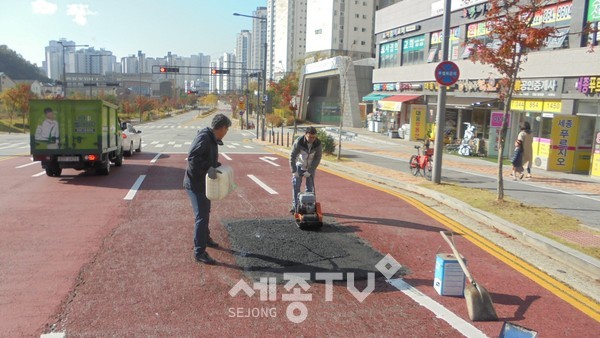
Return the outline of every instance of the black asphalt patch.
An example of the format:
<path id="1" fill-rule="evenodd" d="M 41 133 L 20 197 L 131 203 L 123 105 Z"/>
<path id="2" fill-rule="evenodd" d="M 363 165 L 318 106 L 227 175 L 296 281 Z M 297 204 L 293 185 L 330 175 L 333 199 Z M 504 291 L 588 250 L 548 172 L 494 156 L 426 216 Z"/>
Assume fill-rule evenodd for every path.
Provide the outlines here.
<path id="1" fill-rule="evenodd" d="M 276 277 L 278 282 L 283 282 L 283 273 L 310 273 L 311 280 L 315 281 L 315 272 L 342 272 L 345 280 L 348 272 L 353 272 L 355 280 L 366 279 L 369 272 L 374 272 L 376 277 L 382 276 L 376 266 L 385 256 L 372 248 L 364 241 L 352 233 L 352 229 L 337 225 L 324 219 L 323 227 L 315 231 L 308 231 L 300 230 L 291 218 L 278 219 L 259 219 L 224 222 L 228 230 L 233 253 L 236 258 L 236 263 L 251 278 L 257 281 L 262 277 Z"/>

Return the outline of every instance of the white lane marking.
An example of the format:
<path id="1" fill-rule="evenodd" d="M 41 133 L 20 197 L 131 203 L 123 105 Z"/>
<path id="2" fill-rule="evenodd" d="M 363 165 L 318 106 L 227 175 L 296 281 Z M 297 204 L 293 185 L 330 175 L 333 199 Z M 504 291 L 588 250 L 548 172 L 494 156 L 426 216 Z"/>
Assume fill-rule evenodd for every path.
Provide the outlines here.
<path id="1" fill-rule="evenodd" d="M 187 141 L 183 143 L 186 145 L 191 145 L 191 141 Z"/>
<path id="2" fill-rule="evenodd" d="M 174 144 L 174 148 L 180 148 L 184 145 L 180 144 L 176 144 L 175 146 Z"/>
<path id="3" fill-rule="evenodd" d="M 160 142 L 156 141 L 152 141 L 151 144 L 157 144 Z"/>
<path id="4" fill-rule="evenodd" d="M 32 177 L 39 177 L 46 174 L 46 173 L 47 172 L 43 171 L 37 174 L 32 175 Z"/>
<path id="5" fill-rule="evenodd" d="M 25 167 L 29 167 L 28 166 L 40 163 L 40 161 L 36 161 L 34 162 L 33 162 L 22 165 L 15 167 L 16 169 L 20 169 Z"/>
<path id="6" fill-rule="evenodd" d="M 231 149 L 236 148 L 235 146 L 231 145 L 226 145 L 226 147 Z"/>
<path id="7" fill-rule="evenodd" d="M 154 146 L 160 148 L 164 147 L 164 144 L 157 144 Z"/>
<path id="8" fill-rule="evenodd" d="M 13 143 L 15 144 L 11 144 L 7 146 L 4 146 L 0 147 L 0 149 L 4 149 L 15 148 L 20 146 L 24 144 L 25 143 Z"/>
<path id="9" fill-rule="evenodd" d="M 132 187 L 124 198 L 124 200 L 132 200 L 136 194 L 140 187 L 142 183 L 146 176 L 147 175 L 140 175 Z"/>
<path id="10" fill-rule="evenodd" d="M 271 194 L 273 195 L 279 193 L 269 187 L 268 186 L 253 175 L 246 175 L 266 191 Z"/>
<path id="11" fill-rule="evenodd" d="M 152 163 L 156 163 L 159 158 L 162 154 L 163 153 L 159 153 L 149 162 Z"/>
<path id="12" fill-rule="evenodd" d="M 462 334 L 467 337 L 487 337 L 484 333 L 443 306 L 427 296 L 401 279 L 391 279 L 386 281 L 411 298 L 420 305 L 426 308 L 435 314 L 437 318 L 439 318 L 445 321 Z"/>
<path id="13" fill-rule="evenodd" d="M 259 157 L 259 159 L 265 162 L 275 166 L 277 167 L 281 166 L 279 164 L 272 162 L 278 158 L 270 157 Z"/>
<path id="14" fill-rule="evenodd" d="M 253 147 L 251 146 L 245 145 L 242 147 L 249 149 L 253 149 Z"/>
<path id="15" fill-rule="evenodd" d="M 173 145 L 177 142 L 173 141 L 169 141 L 168 143 L 169 145 Z"/>
<path id="16" fill-rule="evenodd" d="M 225 153 L 221 153 L 221 155 L 225 158 L 230 161 L 232 160 L 231 157 L 230 157 L 226 154 Z"/>

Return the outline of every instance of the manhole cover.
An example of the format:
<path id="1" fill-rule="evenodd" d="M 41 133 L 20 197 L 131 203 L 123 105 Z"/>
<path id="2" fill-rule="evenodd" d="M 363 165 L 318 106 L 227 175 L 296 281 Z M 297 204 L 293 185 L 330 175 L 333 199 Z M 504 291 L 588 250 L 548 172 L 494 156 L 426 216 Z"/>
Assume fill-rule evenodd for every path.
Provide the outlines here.
<path id="1" fill-rule="evenodd" d="M 239 221 L 225 222 L 230 238 L 237 264 L 254 280 L 258 280 L 262 277 L 275 277 L 281 283 L 283 273 L 310 273 L 311 279 L 315 281 L 315 272 L 342 272 L 345 280 L 350 272 L 354 273 L 354 280 L 366 279 L 369 272 L 375 273 L 377 278 L 382 275 L 375 266 L 384 256 L 348 230 L 325 220 L 322 228 L 317 231 L 304 231 L 299 229 L 291 219 L 279 219 L 245 220 Z M 404 274 L 405 271 L 400 271 L 396 274 Z"/>

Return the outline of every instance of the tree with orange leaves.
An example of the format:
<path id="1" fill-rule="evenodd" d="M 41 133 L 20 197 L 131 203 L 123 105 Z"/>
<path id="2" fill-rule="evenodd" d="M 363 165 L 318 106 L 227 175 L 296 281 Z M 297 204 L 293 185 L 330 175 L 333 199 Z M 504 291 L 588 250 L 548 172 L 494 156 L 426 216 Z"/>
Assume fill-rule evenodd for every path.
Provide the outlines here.
<path id="1" fill-rule="evenodd" d="M 505 142 L 510 106 L 516 81 L 529 52 L 538 50 L 544 46 L 547 38 L 556 34 L 556 29 L 552 27 L 534 27 L 534 19 L 538 18 L 544 6 L 548 4 L 548 0 L 489 0 L 490 7 L 486 14 L 486 24 L 489 38 L 493 39 L 494 43 L 488 44 L 479 39 L 471 39 L 465 43 L 470 46 L 471 52 L 470 59 L 474 62 L 491 65 L 500 74 L 501 78 L 499 82 L 499 98 L 504 104 L 503 122 L 498 143 L 498 167 L 497 200 L 501 201 L 504 197 L 502 166 L 502 156 Z"/>
<path id="2" fill-rule="evenodd" d="M 9 115 L 9 128 L 12 128 L 14 113 L 20 113 L 22 117 L 23 133 L 26 133 L 26 121 L 28 117 L 29 105 L 29 100 L 35 97 L 31 90 L 31 86 L 27 84 L 19 84 L 14 87 L 6 90 L 0 94 L 0 101 L 2 101 Z"/>

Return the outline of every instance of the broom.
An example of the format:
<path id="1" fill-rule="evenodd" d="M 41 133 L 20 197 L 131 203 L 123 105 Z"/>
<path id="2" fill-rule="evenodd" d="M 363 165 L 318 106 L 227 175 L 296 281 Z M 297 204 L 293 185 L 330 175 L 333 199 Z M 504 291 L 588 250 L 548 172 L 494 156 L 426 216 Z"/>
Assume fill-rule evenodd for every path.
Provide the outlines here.
<path id="1" fill-rule="evenodd" d="M 469 272 L 461 256 L 455 247 L 452 241 L 448 238 L 448 234 L 453 235 L 450 232 L 440 231 L 440 233 L 444 239 L 450 246 L 458 262 L 469 281 L 465 288 L 464 292 L 466 301 L 469 318 L 473 321 L 495 321 L 499 319 L 494 308 L 492 300 L 490 295 L 486 289 L 475 281 Z"/>

